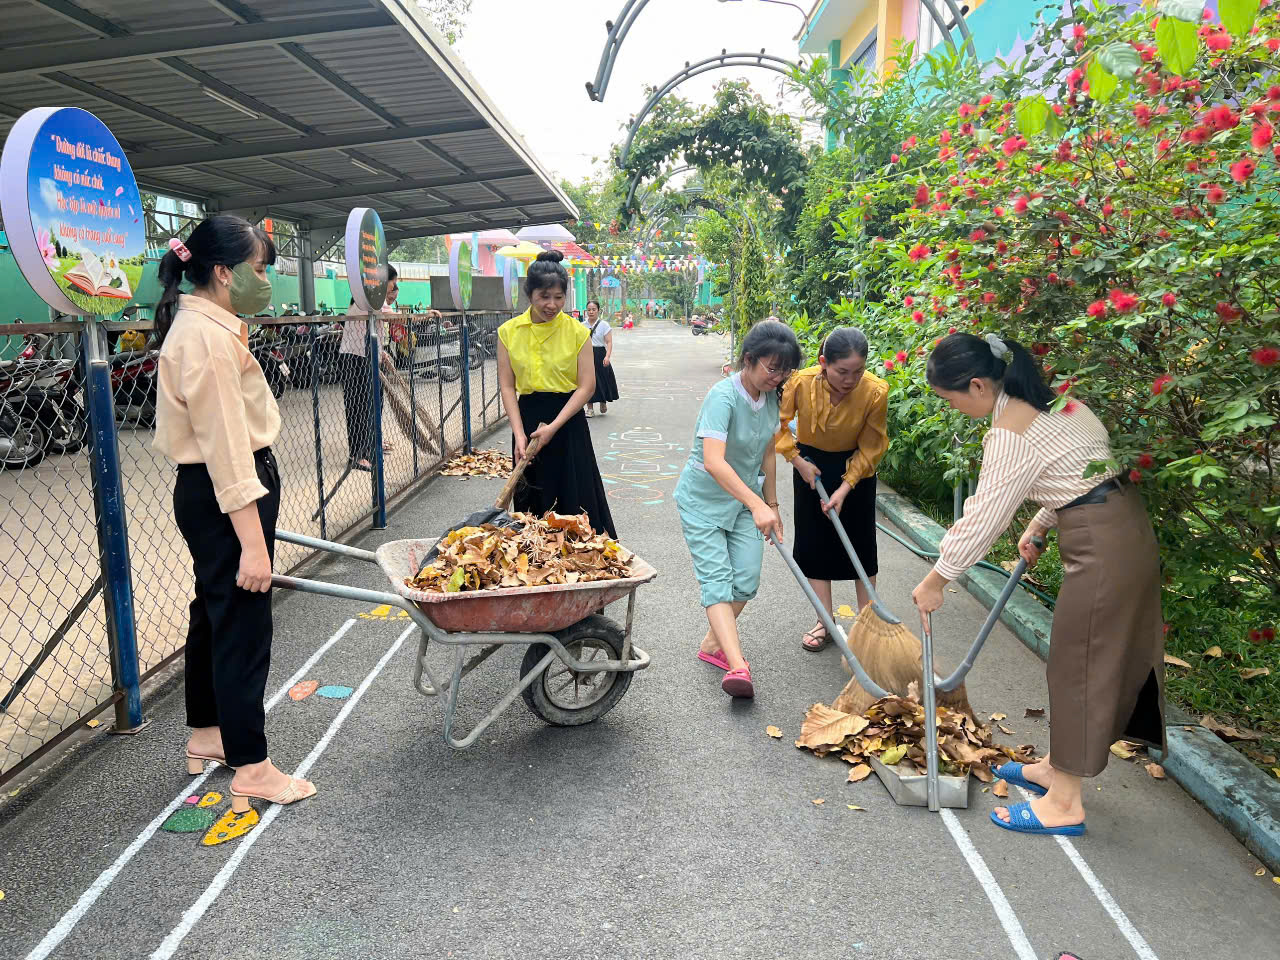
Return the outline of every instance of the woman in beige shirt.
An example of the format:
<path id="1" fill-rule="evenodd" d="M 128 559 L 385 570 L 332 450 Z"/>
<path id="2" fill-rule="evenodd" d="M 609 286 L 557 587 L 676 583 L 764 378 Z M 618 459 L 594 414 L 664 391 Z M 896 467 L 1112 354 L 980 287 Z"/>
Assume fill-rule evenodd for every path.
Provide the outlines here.
<path id="1" fill-rule="evenodd" d="M 997 826 L 1020 833 L 1084 834 L 1081 778 L 1097 776 L 1106 766 L 1111 744 L 1121 737 L 1165 748 L 1162 699 L 1163 629 L 1158 548 L 1143 500 L 1134 487 L 1123 482 L 1114 466 L 1086 476 L 1089 465 L 1113 460 L 1107 430 L 1089 409 L 1074 399 L 1057 411 L 1049 409 L 1055 394 L 1043 381 L 1034 358 L 1017 343 L 992 335 L 954 334 L 944 339 L 930 357 L 926 374 L 935 392 L 957 410 L 973 419 L 991 417 L 978 485 L 963 514 L 942 540 L 940 560 L 912 594 L 923 618 L 942 606 L 945 586 L 982 558 L 1028 498 L 1042 506 L 1021 537 L 1018 551 L 1032 564 L 1042 552 L 1033 541 L 1056 526 L 1065 577 L 1057 599 L 1047 671 L 1052 726 L 1050 754 L 1035 764 L 1008 763 L 994 771 L 1004 779 L 1037 795 L 1032 801 L 998 808 L 990 816 Z"/>
<path id="2" fill-rule="evenodd" d="M 164 291 L 156 309 L 156 333 L 160 346 L 155 447 L 179 464 L 174 493 L 175 518 L 192 555 L 195 583 L 186 650 L 187 723 L 193 729 L 185 751 L 190 774 L 198 775 L 209 760 L 235 769 L 231 785 L 233 811 L 248 811 L 250 797 L 286 804 L 314 795 L 314 785 L 277 770 L 266 753 L 264 697 L 272 638 L 271 584 L 275 526 L 280 502 L 280 477 L 270 446 L 279 433 L 280 415 L 260 366 L 247 349 L 247 327 L 236 314 L 254 315 L 269 303 L 272 289 L 265 270 L 277 256 L 266 232 L 235 216 L 216 216 L 199 223 L 184 244 L 175 238 L 158 268 Z M 184 278 L 193 288 L 191 295 L 179 294 Z"/>

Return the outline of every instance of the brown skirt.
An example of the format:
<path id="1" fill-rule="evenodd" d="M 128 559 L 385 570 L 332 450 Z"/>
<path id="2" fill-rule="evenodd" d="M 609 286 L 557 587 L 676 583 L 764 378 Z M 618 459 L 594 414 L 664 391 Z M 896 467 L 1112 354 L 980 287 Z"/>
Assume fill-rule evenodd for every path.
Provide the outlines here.
<path id="1" fill-rule="evenodd" d="M 1163 625 L 1158 547 L 1143 501 L 1135 488 L 1127 485 L 1104 502 L 1064 509 L 1058 514 L 1059 546 L 1065 573 L 1055 612 L 1047 671 L 1051 716 L 1051 757 L 1054 768 L 1077 776 L 1092 777 L 1106 768 L 1111 744 L 1121 738 L 1165 749 L 1163 709 Z"/>

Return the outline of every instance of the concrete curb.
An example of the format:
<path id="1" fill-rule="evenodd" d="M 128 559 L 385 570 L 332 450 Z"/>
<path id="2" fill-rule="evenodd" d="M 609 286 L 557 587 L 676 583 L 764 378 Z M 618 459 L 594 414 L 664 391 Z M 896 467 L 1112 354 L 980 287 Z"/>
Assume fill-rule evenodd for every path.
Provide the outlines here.
<path id="1" fill-rule="evenodd" d="M 1244 757 L 1176 707 L 1166 707 L 1169 754 L 1152 751 L 1170 776 L 1275 874 L 1280 874 L 1280 781 L 1271 780 Z M 1053 614 L 1021 590 L 1010 599 L 1000 620 L 1031 650 L 1043 659 L 1048 659 Z M 894 491 L 882 486 L 876 502 L 880 512 L 922 550 L 936 551 L 946 530 Z M 971 570 L 959 582 L 986 607 L 992 606 L 1006 580 L 991 571 Z"/>

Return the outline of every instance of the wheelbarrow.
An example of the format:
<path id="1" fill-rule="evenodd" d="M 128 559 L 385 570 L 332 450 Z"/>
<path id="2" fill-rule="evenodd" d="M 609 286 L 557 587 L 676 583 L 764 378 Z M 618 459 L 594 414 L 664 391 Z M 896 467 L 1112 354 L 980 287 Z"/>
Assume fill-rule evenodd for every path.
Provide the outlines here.
<path id="1" fill-rule="evenodd" d="M 276 531 L 277 540 L 336 555 L 377 564 L 387 576 L 394 592 L 377 591 L 310 579 L 273 575 L 273 587 L 403 609 L 420 632 L 413 677 L 414 687 L 426 697 L 446 696 L 443 738 L 450 747 L 465 750 L 521 695 L 531 711 L 550 725 L 577 726 L 597 720 L 615 706 L 627 692 L 634 672 L 648 668 L 651 657 L 631 642 L 636 590 L 655 579 L 658 571 L 637 556 L 631 562 L 633 576 L 623 579 L 458 593 L 433 593 L 414 589 L 404 582 L 417 574 L 435 540 L 408 539 L 389 542 L 371 551 L 284 531 Z M 500 649 L 511 644 L 526 647 L 518 681 L 465 737 L 453 735 L 461 680 Z M 426 658 L 431 643 L 453 648 L 449 677 L 442 679 L 435 674 Z M 606 606 L 627 599 L 625 629 L 600 614 Z"/>
<path id="2" fill-rule="evenodd" d="M 930 811 L 938 812 L 942 807 L 968 807 L 968 777 L 940 777 L 937 734 L 925 737 L 926 775 L 907 774 L 872 757 L 873 769 L 899 805 L 927 806 Z M 952 692 L 962 684 L 1027 568 L 1027 560 L 1021 557 L 962 661 L 948 677 L 942 678 L 935 675 L 931 616 L 922 629 L 922 676 L 921 699 L 925 715 L 925 729 L 933 732 L 937 727 L 937 691 Z M 779 552 L 815 609 L 828 634 L 838 646 L 859 683 L 871 695 L 881 698 L 892 695 L 873 681 L 849 647 L 846 636 L 819 599 L 790 552 L 775 540 Z M 831 510 L 828 515 L 879 616 L 889 622 L 901 622 L 882 605 L 837 515 Z M 815 488 L 823 503 L 830 500 L 820 479 L 815 481 Z M 1036 537 L 1035 544 L 1043 550 L 1044 542 Z"/>

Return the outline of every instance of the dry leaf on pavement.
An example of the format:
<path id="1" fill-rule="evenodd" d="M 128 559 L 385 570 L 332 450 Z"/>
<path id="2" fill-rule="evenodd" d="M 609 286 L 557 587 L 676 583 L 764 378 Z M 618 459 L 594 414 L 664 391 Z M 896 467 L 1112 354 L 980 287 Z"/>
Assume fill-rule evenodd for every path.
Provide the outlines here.
<path id="1" fill-rule="evenodd" d="M 1247 741 L 1261 740 L 1261 734 L 1251 730 L 1233 727 L 1222 723 L 1211 715 L 1205 715 L 1200 722 L 1201 726 L 1213 732 L 1226 742 Z"/>
<path id="2" fill-rule="evenodd" d="M 1157 779 L 1166 779 L 1166 774 L 1164 768 L 1160 765 L 1153 762 L 1145 764 L 1145 769 L 1152 778 Z"/>
<path id="3" fill-rule="evenodd" d="M 477 450 L 472 455 L 463 454 L 456 456 L 445 465 L 441 472 L 443 476 L 506 478 L 514 468 L 511 458 L 498 451 L 488 450 Z"/>
<path id="4" fill-rule="evenodd" d="M 1003 780 L 997 780 L 992 789 L 992 794 L 997 797 L 1006 798 L 1009 796 L 1009 787 L 1007 782 Z"/>
<path id="5" fill-rule="evenodd" d="M 783 735 L 781 729 L 773 725 L 766 726 L 766 732 L 769 737 L 780 739 Z"/>
<path id="6" fill-rule="evenodd" d="M 1260 668 L 1254 668 L 1242 669 L 1238 671 L 1241 678 L 1247 680 L 1262 676 L 1269 676 L 1271 671 L 1265 666 Z"/>
<path id="7" fill-rule="evenodd" d="M 1006 735 L 1010 736 L 1014 736 L 1014 731 L 1003 724 L 996 724 L 999 730 Z"/>
<path id="8" fill-rule="evenodd" d="M 1202 656 L 1213 658 L 1220 658 L 1223 654 L 1221 647 L 1217 645 L 1214 645 L 1203 652 Z"/>
<path id="9" fill-rule="evenodd" d="M 839 745 L 848 737 L 857 735 L 869 726 L 869 720 L 864 716 L 844 713 L 821 704 L 815 704 L 806 716 L 797 745 L 810 748 Z"/>
<path id="10" fill-rule="evenodd" d="M 825 802 L 825 798 L 818 798 L 811 801 L 815 806 L 822 806 Z"/>
<path id="11" fill-rule="evenodd" d="M 1127 760 L 1133 758 L 1135 754 L 1127 748 L 1125 741 L 1117 741 L 1111 745 L 1110 752 L 1115 756 L 1121 759 Z"/>
<path id="12" fill-rule="evenodd" d="M 1027 708 L 1025 712 L 1025 718 L 1040 718 L 1045 716 L 1045 708 Z"/>
<path id="13" fill-rule="evenodd" d="M 1007 714 L 1002 712 L 997 712 L 990 715 L 990 721 L 995 722 L 1001 721 L 1007 719 Z"/>
<path id="14" fill-rule="evenodd" d="M 851 769 L 846 782 L 859 782 L 869 777 L 874 770 L 867 764 L 863 763 L 855 766 Z"/>
<path id="15" fill-rule="evenodd" d="M 1167 665 L 1177 666 L 1182 668 L 1191 669 L 1191 664 L 1184 660 L 1168 653 L 1164 653 L 1164 663 Z"/>
<path id="16" fill-rule="evenodd" d="M 866 808 L 856 805 L 851 804 L 847 804 L 848 809 L 856 811 L 865 811 Z"/>
<path id="17" fill-rule="evenodd" d="M 1260 868 L 1255 871 L 1255 877 L 1261 877 L 1265 876 L 1266 872 L 1265 868 Z"/>

